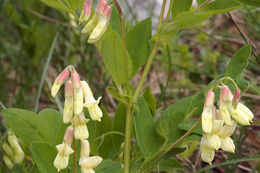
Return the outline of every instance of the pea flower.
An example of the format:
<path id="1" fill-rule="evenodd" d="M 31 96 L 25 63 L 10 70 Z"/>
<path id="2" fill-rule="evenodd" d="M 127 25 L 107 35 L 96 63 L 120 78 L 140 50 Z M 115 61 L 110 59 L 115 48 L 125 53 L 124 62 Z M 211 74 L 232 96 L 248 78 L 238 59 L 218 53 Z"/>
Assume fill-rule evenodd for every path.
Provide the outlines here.
<path id="1" fill-rule="evenodd" d="M 214 106 L 214 101 L 215 95 L 213 91 L 212 93 L 211 89 L 207 94 L 205 101 L 203 110 L 202 115 L 202 128 L 205 133 L 210 133 L 212 130 L 213 112 Z"/>
<path id="2" fill-rule="evenodd" d="M 72 123 L 74 127 L 74 135 L 75 139 L 79 139 L 83 140 L 88 138 L 89 136 L 89 134 L 86 124 L 88 121 L 89 120 L 85 118 L 84 113 L 85 112 L 83 112 L 79 114 L 74 116 L 72 119 Z"/>
<path id="3" fill-rule="evenodd" d="M 84 3 L 82 12 L 81 13 L 79 20 L 80 23 L 85 22 L 87 22 L 90 16 L 91 16 L 91 12 L 92 0 L 86 0 Z"/>
<path id="4" fill-rule="evenodd" d="M 53 85 L 51 89 L 51 93 L 52 97 L 55 97 L 57 94 L 62 84 L 64 84 L 64 82 L 68 79 L 69 75 L 69 71 L 67 67 L 55 80 Z"/>
<path id="5" fill-rule="evenodd" d="M 78 73 L 77 72 L 73 72 L 72 75 L 72 83 L 74 91 L 74 114 L 76 115 L 80 114 L 83 110 L 83 94 L 81 86 L 80 78 Z"/>
<path id="6" fill-rule="evenodd" d="M 8 156 L 4 155 L 3 156 L 3 160 L 6 166 L 11 170 L 13 168 L 13 164 L 11 160 Z"/>
<path id="7" fill-rule="evenodd" d="M 83 94 L 85 98 L 84 100 L 85 100 L 84 106 L 87 107 L 91 118 L 93 120 L 101 121 L 101 117 L 102 119 L 103 114 L 101 110 L 98 105 L 101 99 L 101 97 L 99 97 L 96 101 L 95 98 L 94 99 L 93 95 L 89 86 L 86 81 L 83 81 L 81 82 L 82 86 Z"/>
<path id="8" fill-rule="evenodd" d="M 73 139 L 73 127 L 69 126 L 66 130 L 64 138 L 63 143 L 56 146 L 58 153 L 54 161 L 54 166 L 58 169 L 58 173 L 61 169 L 65 169 L 68 165 L 69 159 L 69 155 L 70 155 L 75 151 L 71 148 L 71 144 Z"/>
<path id="9" fill-rule="evenodd" d="M 74 107 L 73 100 L 73 91 L 74 93 L 72 83 L 70 80 L 66 82 L 65 89 L 65 101 L 63 115 L 63 122 L 65 123 L 69 123 L 71 120 L 73 116 L 73 105 Z"/>
<path id="10" fill-rule="evenodd" d="M 222 86 L 221 89 L 219 105 L 220 114 L 225 123 L 225 124 L 232 125 L 231 120 L 231 115 L 233 114 L 234 110 L 233 105 L 232 107 L 232 102 L 233 96 L 228 86 Z"/>
<path id="11" fill-rule="evenodd" d="M 84 28 L 83 27 L 82 33 L 89 33 L 90 35 L 88 41 L 88 43 L 93 43 L 99 40 L 99 38 L 103 35 L 107 28 L 110 18 L 112 8 L 109 6 L 107 1 L 105 0 L 99 0 L 96 10 L 95 14 L 94 15 Z"/>

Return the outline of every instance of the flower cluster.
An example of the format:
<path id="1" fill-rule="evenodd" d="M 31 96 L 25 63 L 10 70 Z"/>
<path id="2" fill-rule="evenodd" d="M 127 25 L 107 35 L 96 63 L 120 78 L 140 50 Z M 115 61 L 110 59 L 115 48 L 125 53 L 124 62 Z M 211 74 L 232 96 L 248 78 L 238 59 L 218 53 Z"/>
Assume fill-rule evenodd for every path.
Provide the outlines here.
<path id="1" fill-rule="evenodd" d="M 85 81 L 81 81 L 79 75 L 76 71 L 72 66 L 68 66 L 55 80 L 51 91 L 52 96 L 55 97 L 59 90 L 61 85 L 65 83 L 65 98 L 63 116 L 63 123 L 70 123 L 73 125 L 68 127 L 62 144 L 56 146 L 58 151 L 58 154 L 54 162 L 54 166 L 59 170 L 64 169 L 68 166 L 69 155 L 75 152 L 71 149 L 71 145 L 73 137 L 76 139 L 80 139 L 82 143 L 82 147 L 85 140 L 88 139 L 89 135 L 88 129 L 86 125 L 89 120 L 85 118 L 84 112 L 83 108 L 86 107 L 88 109 L 91 119 L 95 121 L 101 121 L 103 114 L 101 110 L 98 105 L 101 99 L 101 96 L 96 100 L 94 97 L 92 92 L 87 82 Z M 86 165 L 85 163 L 81 165 Z"/>
<path id="2" fill-rule="evenodd" d="M 227 86 L 222 86 L 221 88 L 219 104 L 219 110 L 214 106 L 215 96 L 214 92 L 210 90 L 207 94 L 204 105 L 204 108 L 202 114 L 202 123 L 203 135 L 200 146 L 201 156 L 202 160 L 211 164 L 214 158 L 215 150 L 221 149 L 228 152 L 235 153 L 235 146 L 233 141 L 230 136 L 234 133 L 235 129 L 236 129 L 237 123 L 241 125 L 249 125 L 253 118 L 253 114 L 246 106 L 239 102 L 240 96 L 240 92 L 237 88 L 235 91 L 234 96 L 230 90 Z"/>
<path id="3" fill-rule="evenodd" d="M 8 131 L 7 137 L 7 141 L 4 141 L 2 145 L 2 148 L 4 152 L 3 159 L 4 162 L 6 166 L 10 169 L 12 169 L 13 165 L 13 163 L 16 163 L 21 164 L 24 159 L 24 153 L 21 147 L 18 142 L 18 140 L 16 136 L 12 131 Z"/>
<path id="4" fill-rule="evenodd" d="M 84 4 L 84 8 L 81 13 L 79 21 L 81 22 L 79 23 L 86 22 L 87 22 L 86 26 L 83 28 L 82 33 L 87 33 L 90 35 L 88 41 L 88 43 L 93 43 L 95 42 L 103 35 L 107 28 L 110 18 L 112 8 L 109 6 L 107 1 L 105 0 L 99 0 L 95 13 L 91 19 L 89 20 L 91 13 L 92 0 L 86 0 Z"/>

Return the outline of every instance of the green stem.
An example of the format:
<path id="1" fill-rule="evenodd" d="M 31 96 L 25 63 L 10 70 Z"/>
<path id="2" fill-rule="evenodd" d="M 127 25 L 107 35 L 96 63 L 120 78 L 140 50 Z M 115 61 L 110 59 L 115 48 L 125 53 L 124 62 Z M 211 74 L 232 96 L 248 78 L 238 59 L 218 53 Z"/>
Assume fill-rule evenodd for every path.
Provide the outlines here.
<path id="1" fill-rule="evenodd" d="M 238 89 L 238 87 L 234 80 L 230 77 L 225 77 L 221 78 L 215 82 L 213 86 L 212 87 L 212 91 L 214 91 L 220 83 L 224 80 L 228 80 L 232 82 L 234 86 Z"/>
<path id="2" fill-rule="evenodd" d="M 185 134 L 172 144 L 168 147 L 166 149 L 164 148 L 155 155 L 143 162 L 142 167 L 141 165 L 142 172 L 145 172 L 150 169 L 149 166 L 156 161 L 166 154 L 168 152 L 175 148 L 178 144 L 179 144 L 187 137 L 191 134 L 196 127 L 200 124 L 201 120 L 201 117 L 192 127 L 192 128 L 188 130 Z"/>
<path id="3" fill-rule="evenodd" d="M 168 21 L 171 11 L 173 4 L 174 0 L 170 0 L 170 4 L 169 7 L 165 20 L 165 22 L 169 22 Z"/>
<path id="4" fill-rule="evenodd" d="M 131 141 L 131 130 L 132 122 L 131 107 L 129 106 L 127 106 L 126 119 L 125 137 L 124 154 L 124 173 L 129 173 L 130 163 L 130 151 L 131 147 L 130 149 Z"/>

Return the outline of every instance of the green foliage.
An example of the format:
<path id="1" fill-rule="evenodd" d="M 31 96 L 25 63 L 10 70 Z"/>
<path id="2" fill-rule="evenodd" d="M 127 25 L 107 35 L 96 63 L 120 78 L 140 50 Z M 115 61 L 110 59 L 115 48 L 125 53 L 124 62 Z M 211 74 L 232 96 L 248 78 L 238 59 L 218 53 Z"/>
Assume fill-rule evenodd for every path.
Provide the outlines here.
<path id="1" fill-rule="evenodd" d="M 258 0 L 238 0 L 239 2 L 243 4 L 248 5 L 255 7 L 260 7 L 260 1 Z"/>
<path id="2" fill-rule="evenodd" d="M 134 122 L 136 135 L 137 143 L 144 157 L 147 158 L 160 149 L 160 147 L 163 143 L 163 139 L 156 133 L 155 124 L 151 113 L 148 106 L 145 101 L 143 97 L 138 98 L 138 106 L 139 110 L 138 111 L 134 116 Z"/>
<path id="3" fill-rule="evenodd" d="M 126 44 L 128 52 L 132 60 L 133 66 L 132 75 L 136 74 L 138 72 L 138 68 L 146 63 L 149 53 L 150 49 L 149 44 L 149 42 L 151 38 L 152 27 L 152 23 L 151 18 L 148 18 L 138 23 L 127 33 L 126 38 Z"/>
<path id="4" fill-rule="evenodd" d="M 172 172 L 184 169 L 184 166 L 176 159 L 166 159 L 168 160 L 164 160 L 159 163 L 160 172 L 161 171 Z"/>
<path id="5" fill-rule="evenodd" d="M 239 78 L 241 75 L 243 71 L 247 66 L 248 62 L 248 58 L 250 57 L 252 51 L 252 47 L 248 44 L 244 46 L 237 51 L 236 52 L 233 56 L 226 70 L 226 75 L 227 75 L 235 79 Z"/>
<path id="6" fill-rule="evenodd" d="M 189 11 L 191 7 L 192 3 L 192 0 L 184 0 L 186 1 L 180 0 L 174 0 L 173 2 L 171 12 L 172 10 L 172 19 L 175 20 L 178 14 L 185 11 Z"/>
<path id="7" fill-rule="evenodd" d="M 225 1 L 227 0 L 216 0 L 212 2 L 203 7 L 202 10 L 205 11 L 209 12 L 213 14 L 223 13 L 226 12 L 239 8 L 241 8 L 241 5 L 236 1 L 238 0 L 231 0 Z"/>
<path id="8" fill-rule="evenodd" d="M 109 32 L 111 33 L 108 33 L 103 42 L 102 49 L 101 51 L 103 60 L 106 68 L 111 75 L 115 82 L 119 85 L 125 82 L 126 80 L 126 76 L 125 67 L 121 68 L 124 63 L 124 57 L 122 43 L 121 39 L 117 33 L 113 31 Z M 131 74 L 132 70 L 132 64 L 131 60 L 128 55 L 127 57 L 128 63 L 127 67 L 129 71 L 128 72 L 128 78 Z"/>
<path id="9" fill-rule="evenodd" d="M 147 87 L 144 92 L 143 95 L 144 98 L 150 109 L 152 115 L 154 115 L 156 110 L 157 105 L 156 100 L 154 96 L 151 91 L 150 87 Z"/>
<path id="10" fill-rule="evenodd" d="M 109 160 L 103 160 L 100 165 L 96 168 L 94 169 L 96 173 L 110 173 L 108 172 L 115 173 L 120 173 L 121 165 L 119 162 L 117 162 Z"/>

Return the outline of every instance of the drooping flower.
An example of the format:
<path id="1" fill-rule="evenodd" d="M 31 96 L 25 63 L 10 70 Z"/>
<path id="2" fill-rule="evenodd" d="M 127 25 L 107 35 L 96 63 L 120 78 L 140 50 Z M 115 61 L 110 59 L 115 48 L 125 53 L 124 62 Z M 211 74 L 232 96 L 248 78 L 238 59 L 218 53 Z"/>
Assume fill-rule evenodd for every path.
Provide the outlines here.
<path id="1" fill-rule="evenodd" d="M 84 28 L 83 27 L 82 33 L 89 33 L 90 35 L 88 41 L 88 43 L 93 43 L 97 41 L 103 35 L 107 28 L 110 18 L 112 8 L 109 6 L 107 1 L 105 0 L 99 0 L 96 10 L 95 14 L 94 15 Z"/>
<path id="2" fill-rule="evenodd" d="M 53 85 L 51 89 L 51 93 L 52 97 L 55 97 L 57 94 L 62 84 L 64 84 L 64 82 L 68 79 L 69 75 L 69 71 L 67 67 L 55 80 Z"/>
<path id="3" fill-rule="evenodd" d="M 203 110 L 202 115 L 202 128 L 205 133 L 211 133 L 212 129 L 213 118 L 214 102 L 215 95 L 214 92 L 210 91 L 207 94 L 205 101 Z"/>
<path id="4" fill-rule="evenodd" d="M 232 125 L 231 120 L 231 115 L 233 114 L 234 110 L 233 105 L 232 107 L 232 102 L 233 96 L 229 88 L 227 87 L 229 86 L 222 86 L 221 89 L 219 105 L 220 114 L 222 119 L 224 120 L 225 124 Z"/>
<path id="5" fill-rule="evenodd" d="M 25 155 L 21 147 L 18 142 L 18 140 L 15 134 L 13 133 L 15 132 L 9 131 L 8 134 L 8 142 L 10 145 L 12 149 L 14 154 L 13 159 L 14 162 L 17 163 L 22 163 L 23 160 Z"/>
<path id="6" fill-rule="evenodd" d="M 79 114 L 74 116 L 72 119 L 72 123 L 74 127 L 74 135 L 75 139 L 79 139 L 83 140 L 88 138 L 89 136 L 89 134 L 86 124 L 88 121 L 89 120 L 85 118 L 84 113 L 85 112 L 83 112 Z"/>
<path id="7" fill-rule="evenodd" d="M 75 151 L 71 148 L 71 144 L 73 139 L 73 127 L 69 126 L 66 130 L 64 138 L 63 143 L 56 146 L 58 153 L 54 161 L 54 166 L 58 169 L 58 173 L 61 169 L 63 169 L 67 168 L 69 160 L 69 155 L 70 155 Z"/>
<path id="8" fill-rule="evenodd" d="M 97 156 L 91 156 L 93 157 L 88 157 L 84 159 L 83 158 L 79 164 L 81 165 L 81 172 L 84 173 L 94 173 L 96 172 L 92 169 L 98 166 L 102 161 L 103 159 L 101 157 Z"/>
<path id="9" fill-rule="evenodd" d="M 73 100 L 73 91 L 74 93 L 72 83 L 71 81 L 67 81 L 65 87 L 65 99 L 63 115 L 63 122 L 65 123 L 69 123 L 71 120 L 73 116 L 73 111 L 74 107 Z"/>
<path id="10" fill-rule="evenodd" d="M 77 115 L 81 113 L 82 113 L 83 109 L 83 94 L 81 86 L 80 78 L 78 73 L 77 72 L 73 72 L 72 75 L 72 83 L 74 91 L 74 114 Z"/>

